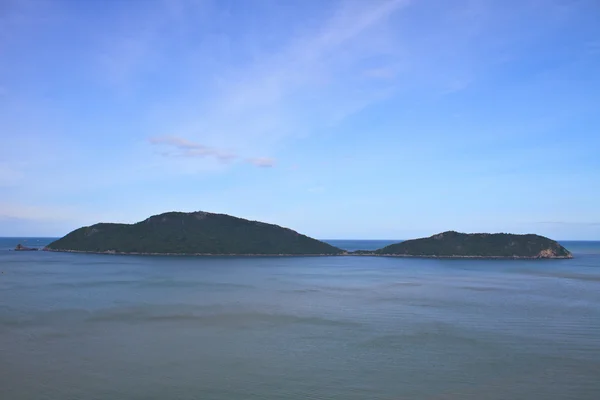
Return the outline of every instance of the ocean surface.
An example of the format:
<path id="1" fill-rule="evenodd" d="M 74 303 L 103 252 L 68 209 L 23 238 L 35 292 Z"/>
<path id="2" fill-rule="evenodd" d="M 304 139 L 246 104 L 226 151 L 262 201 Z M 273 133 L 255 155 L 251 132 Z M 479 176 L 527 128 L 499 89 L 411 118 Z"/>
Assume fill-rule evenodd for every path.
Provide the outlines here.
<path id="1" fill-rule="evenodd" d="M 0 400 L 139 399 L 267 400 L 344 399 L 505 400 L 600 399 L 600 242 L 562 242 L 576 257 L 571 260 L 452 260 L 369 257 L 173 257 L 99 255 L 8 251 L 19 242 L 29 246 L 44 246 L 51 238 L 0 238 Z M 381 241 L 330 241 L 349 250 L 381 247 Z"/>

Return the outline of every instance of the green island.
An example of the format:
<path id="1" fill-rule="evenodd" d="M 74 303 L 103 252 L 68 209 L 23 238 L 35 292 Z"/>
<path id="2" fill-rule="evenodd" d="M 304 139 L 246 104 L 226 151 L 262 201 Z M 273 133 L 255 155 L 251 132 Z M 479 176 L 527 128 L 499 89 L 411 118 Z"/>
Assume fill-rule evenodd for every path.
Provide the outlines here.
<path id="1" fill-rule="evenodd" d="M 290 229 L 271 224 L 224 215 L 198 211 L 190 213 L 172 212 L 156 215 L 134 224 L 100 223 L 87 227 L 82 227 L 51 243 L 43 250 L 50 251 L 119 254 L 177 255 L 326 255 L 475 258 L 572 258 L 571 253 L 558 243 L 545 237 L 537 235 L 491 234 L 468 234 L 451 231 L 424 238 L 404 241 L 373 251 L 362 250 L 348 252 L 321 241 L 308 237 Z"/>
<path id="2" fill-rule="evenodd" d="M 429 257 L 472 258 L 572 258 L 572 254 L 565 248 L 557 242 L 543 236 L 532 234 L 519 235 L 515 234 L 499 233 L 494 234 L 484 233 L 469 234 L 452 231 L 448 231 L 425 238 L 409 240 L 387 246 L 374 252 L 379 255 Z"/>
<path id="3" fill-rule="evenodd" d="M 198 255 L 326 255 L 342 254 L 343 250 L 283 227 L 271 224 L 243 219 L 227 215 L 204 212 L 185 213 L 181 212 L 170 212 L 150 217 L 143 221 L 133 224 L 102 223 L 80 228 L 49 244 L 45 250 L 58 251 L 130 254 Z"/>

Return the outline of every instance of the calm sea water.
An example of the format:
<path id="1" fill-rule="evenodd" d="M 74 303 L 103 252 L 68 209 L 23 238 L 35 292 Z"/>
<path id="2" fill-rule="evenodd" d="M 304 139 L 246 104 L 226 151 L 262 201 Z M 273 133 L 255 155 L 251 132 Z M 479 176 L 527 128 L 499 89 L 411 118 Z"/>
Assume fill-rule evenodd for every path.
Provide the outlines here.
<path id="1" fill-rule="evenodd" d="M 391 399 L 528 399 L 600 399 L 600 242 L 564 242 L 577 258 L 570 260 L 523 261 L 479 260 L 442 260 L 364 257 L 220 258 L 119 256 L 7 251 L 23 239 L 0 239 L 0 399 L 218 399 Z M 343 241 L 345 249 L 368 248 L 374 242 Z M 43 246 L 50 239 L 29 239 L 25 244 Z"/>

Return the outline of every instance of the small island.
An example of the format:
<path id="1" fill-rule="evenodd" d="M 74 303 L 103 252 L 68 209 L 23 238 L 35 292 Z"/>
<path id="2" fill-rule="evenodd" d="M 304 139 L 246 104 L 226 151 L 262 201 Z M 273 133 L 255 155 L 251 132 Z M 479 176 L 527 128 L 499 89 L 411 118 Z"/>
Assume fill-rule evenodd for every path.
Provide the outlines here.
<path id="1" fill-rule="evenodd" d="M 281 226 L 219 214 L 198 211 L 190 213 L 172 212 L 156 215 L 135 224 L 102 223 L 80 228 L 49 244 L 44 250 L 49 251 L 118 254 L 173 255 L 207 255 L 264 256 L 268 255 L 303 256 L 314 255 L 432 257 L 461 258 L 526 258 L 530 259 L 563 258 L 572 258 L 571 253 L 557 242 L 539 235 L 491 234 L 484 233 L 468 234 L 449 231 L 425 238 L 403 241 L 374 251 L 364 250 L 349 252 Z"/>
<path id="2" fill-rule="evenodd" d="M 39 249 L 37 248 L 28 247 L 21 245 L 23 244 L 18 244 L 15 248 L 14 250 L 17 251 L 36 251 Z"/>
<path id="3" fill-rule="evenodd" d="M 557 242 L 545 237 L 533 234 L 522 235 L 502 233 L 491 234 L 487 233 L 480 233 L 470 234 L 448 231 L 425 238 L 409 240 L 387 246 L 372 253 L 379 255 L 423 257 L 466 258 L 514 258 L 537 259 L 559 259 L 572 258 L 572 254 Z"/>

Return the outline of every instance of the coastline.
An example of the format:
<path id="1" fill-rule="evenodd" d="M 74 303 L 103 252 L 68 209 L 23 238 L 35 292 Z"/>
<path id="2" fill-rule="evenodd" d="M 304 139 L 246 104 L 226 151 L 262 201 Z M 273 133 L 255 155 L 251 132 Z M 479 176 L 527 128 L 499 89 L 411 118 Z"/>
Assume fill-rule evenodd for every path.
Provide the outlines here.
<path id="1" fill-rule="evenodd" d="M 458 255 L 448 256 L 426 255 L 390 254 L 361 253 L 347 252 L 335 254 L 224 254 L 202 253 L 161 253 L 143 252 L 91 251 L 69 250 L 45 248 L 41 251 L 67 253 L 90 254 L 115 255 L 146 256 L 169 256 L 182 257 L 186 256 L 195 257 L 346 257 L 350 256 L 363 257 L 385 257 L 408 258 L 423 258 L 446 259 L 472 259 L 525 260 L 550 260 L 573 259 L 573 255 L 565 256 L 542 257 L 536 256 L 466 256 Z"/>

